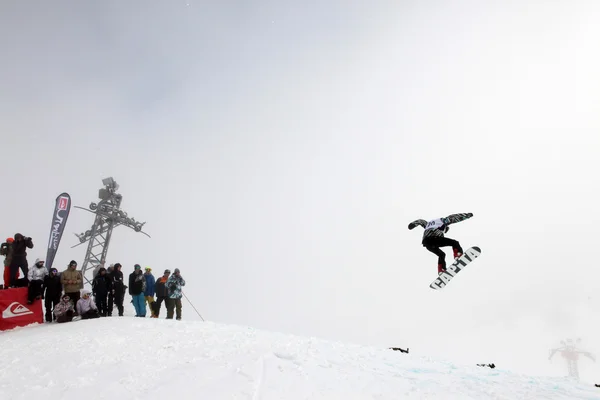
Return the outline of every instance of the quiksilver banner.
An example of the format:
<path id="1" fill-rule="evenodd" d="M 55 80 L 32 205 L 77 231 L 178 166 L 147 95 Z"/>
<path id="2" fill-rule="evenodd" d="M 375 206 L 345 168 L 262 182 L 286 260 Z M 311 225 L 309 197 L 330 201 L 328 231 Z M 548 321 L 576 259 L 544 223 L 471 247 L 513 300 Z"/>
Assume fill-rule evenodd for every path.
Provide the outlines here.
<path id="1" fill-rule="evenodd" d="M 48 245 L 45 263 L 49 271 L 52 266 L 53 262 L 58 249 L 59 245 L 69 214 L 71 206 L 71 199 L 69 193 L 61 193 L 56 199 L 56 203 L 53 215 L 51 228 Z"/>

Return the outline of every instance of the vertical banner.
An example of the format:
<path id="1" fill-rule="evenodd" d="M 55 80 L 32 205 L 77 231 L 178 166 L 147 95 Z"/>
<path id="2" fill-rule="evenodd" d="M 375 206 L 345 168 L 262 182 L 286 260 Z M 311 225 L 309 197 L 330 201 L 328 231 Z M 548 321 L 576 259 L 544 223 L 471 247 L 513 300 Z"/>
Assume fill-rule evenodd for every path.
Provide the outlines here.
<path id="1" fill-rule="evenodd" d="M 67 221 L 71 206 L 71 199 L 69 193 L 61 193 L 56 199 L 56 203 L 53 216 L 50 234 L 47 251 L 47 254 L 45 262 L 49 271 L 51 268 Z"/>

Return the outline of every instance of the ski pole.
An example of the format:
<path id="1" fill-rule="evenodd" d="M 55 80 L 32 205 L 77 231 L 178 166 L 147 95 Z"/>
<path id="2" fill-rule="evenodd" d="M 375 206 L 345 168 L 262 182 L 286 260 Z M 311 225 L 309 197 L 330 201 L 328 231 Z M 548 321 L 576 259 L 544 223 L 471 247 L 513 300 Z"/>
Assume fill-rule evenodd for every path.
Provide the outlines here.
<path id="1" fill-rule="evenodd" d="M 184 292 L 182 290 L 182 293 L 183 295 L 193 308 L 199 316 L 204 323 L 204 319 L 194 306 L 187 296 L 186 296 Z"/>

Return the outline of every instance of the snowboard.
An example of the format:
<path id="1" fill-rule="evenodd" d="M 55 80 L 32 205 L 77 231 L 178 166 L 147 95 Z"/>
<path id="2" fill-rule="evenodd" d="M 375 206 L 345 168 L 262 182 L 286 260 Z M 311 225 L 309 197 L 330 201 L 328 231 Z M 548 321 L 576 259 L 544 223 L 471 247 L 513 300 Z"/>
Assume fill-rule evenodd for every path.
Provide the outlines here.
<path id="1" fill-rule="evenodd" d="M 469 248 L 457 259 L 443 272 L 430 284 L 430 288 L 435 290 L 439 290 L 444 288 L 456 275 L 481 254 L 481 250 L 478 246 L 474 246 Z"/>

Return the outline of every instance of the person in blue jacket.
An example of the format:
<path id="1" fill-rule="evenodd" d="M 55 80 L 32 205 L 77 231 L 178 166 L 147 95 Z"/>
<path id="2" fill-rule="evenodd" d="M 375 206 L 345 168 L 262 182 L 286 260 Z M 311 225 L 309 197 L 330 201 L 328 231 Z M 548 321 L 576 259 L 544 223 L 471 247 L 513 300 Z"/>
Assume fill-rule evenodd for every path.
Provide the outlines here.
<path id="1" fill-rule="evenodd" d="M 151 271 L 153 270 L 149 267 L 146 266 L 144 276 L 146 283 L 144 294 L 145 299 L 151 311 L 151 318 L 156 318 L 154 308 L 155 285 L 156 281 Z"/>

